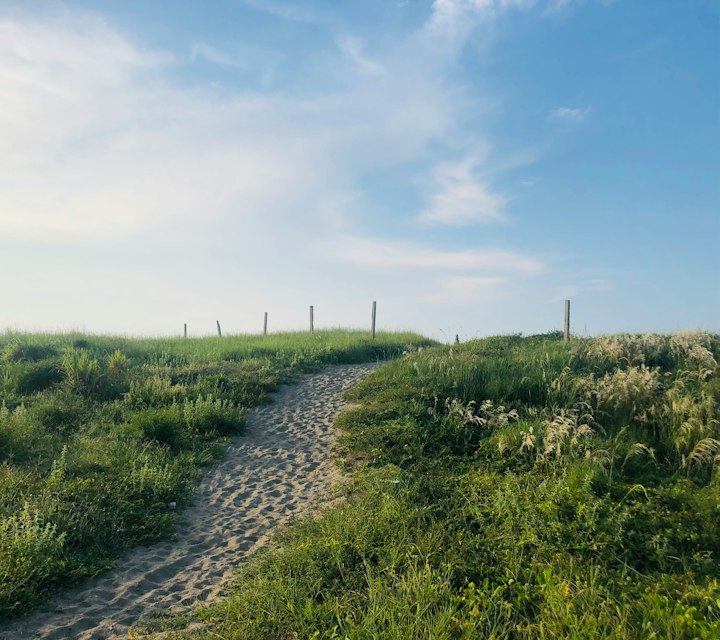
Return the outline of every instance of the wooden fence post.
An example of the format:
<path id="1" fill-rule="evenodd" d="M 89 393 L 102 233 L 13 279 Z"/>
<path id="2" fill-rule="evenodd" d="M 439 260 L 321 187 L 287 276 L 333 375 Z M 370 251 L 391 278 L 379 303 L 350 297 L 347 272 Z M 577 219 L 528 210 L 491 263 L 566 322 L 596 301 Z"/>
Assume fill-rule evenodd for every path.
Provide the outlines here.
<path id="1" fill-rule="evenodd" d="M 219 321 L 220 320 L 216 320 L 218 336 L 221 337 L 222 337 L 221 327 Z"/>
<path id="2" fill-rule="evenodd" d="M 311 333 L 314 332 L 314 309 L 313 305 L 310 305 L 309 310 L 310 330 Z"/>
<path id="3" fill-rule="evenodd" d="M 264 316 L 263 335 L 267 335 L 268 316 L 268 312 L 266 312 L 265 311 Z"/>
<path id="4" fill-rule="evenodd" d="M 567 342 L 570 338 L 570 300 L 565 300 L 564 328 L 563 339 Z"/>
<path id="5" fill-rule="evenodd" d="M 187 338 L 187 323 L 184 323 L 184 338 Z"/>
<path id="6" fill-rule="evenodd" d="M 372 302 L 371 325 L 371 330 L 372 340 L 375 340 L 376 336 L 376 315 L 377 305 L 376 301 Z"/>

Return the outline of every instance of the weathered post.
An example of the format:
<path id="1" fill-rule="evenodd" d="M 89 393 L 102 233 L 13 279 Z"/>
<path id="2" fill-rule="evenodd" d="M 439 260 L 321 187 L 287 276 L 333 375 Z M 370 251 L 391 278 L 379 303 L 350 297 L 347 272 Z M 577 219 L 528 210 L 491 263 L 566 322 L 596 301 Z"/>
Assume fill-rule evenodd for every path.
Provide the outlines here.
<path id="1" fill-rule="evenodd" d="M 187 323 L 184 323 L 184 338 L 187 338 Z"/>
<path id="2" fill-rule="evenodd" d="M 265 311 L 264 316 L 263 335 L 267 335 L 268 316 L 268 312 L 266 312 Z"/>
<path id="3" fill-rule="evenodd" d="M 567 342 L 570 338 L 570 300 L 565 300 L 564 328 L 563 339 Z"/>
<path id="4" fill-rule="evenodd" d="M 219 321 L 220 320 L 216 320 L 217 328 L 217 332 L 219 337 L 222 337 L 221 327 Z"/>
<path id="5" fill-rule="evenodd" d="M 375 340 L 376 336 L 376 315 L 377 305 L 376 301 L 372 301 L 371 324 L 371 330 L 372 340 Z"/>
<path id="6" fill-rule="evenodd" d="M 313 305 L 310 305 L 309 310 L 310 330 L 311 333 L 314 332 L 314 309 Z"/>

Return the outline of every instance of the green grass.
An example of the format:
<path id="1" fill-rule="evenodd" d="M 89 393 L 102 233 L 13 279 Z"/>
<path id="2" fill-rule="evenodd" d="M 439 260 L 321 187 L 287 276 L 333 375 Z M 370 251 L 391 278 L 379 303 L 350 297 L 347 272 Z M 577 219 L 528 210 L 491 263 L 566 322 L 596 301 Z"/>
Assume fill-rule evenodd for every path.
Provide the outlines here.
<path id="1" fill-rule="evenodd" d="M 333 363 L 353 363 L 394 357 L 430 342 L 414 334 L 380 333 L 374 342 L 363 332 L 337 331 L 196 339 L 139 339 L 80 335 L 54 335 L 0 334 L 0 618 L 27 613 L 54 591 L 103 571 L 124 550 L 172 535 L 175 518 L 167 503 L 187 505 L 201 468 L 222 455 L 224 437 L 243 432 L 246 408 L 265 402 L 278 384 L 295 380 L 299 374 Z"/>
<path id="2" fill-rule="evenodd" d="M 618 336 L 574 340 L 567 345 L 554 334 L 527 338 L 508 336 L 411 353 L 376 372 L 350 393 L 357 406 L 340 417 L 345 457 L 355 479 L 344 505 L 298 523 L 278 536 L 280 545 L 261 553 L 241 569 L 235 588 L 224 601 L 195 613 L 192 621 L 205 624 L 197 638 L 439 639 L 464 638 L 720 638 L 720 479 L 717 472 L 720 461 L 720 337 L 706 334 Z"/>

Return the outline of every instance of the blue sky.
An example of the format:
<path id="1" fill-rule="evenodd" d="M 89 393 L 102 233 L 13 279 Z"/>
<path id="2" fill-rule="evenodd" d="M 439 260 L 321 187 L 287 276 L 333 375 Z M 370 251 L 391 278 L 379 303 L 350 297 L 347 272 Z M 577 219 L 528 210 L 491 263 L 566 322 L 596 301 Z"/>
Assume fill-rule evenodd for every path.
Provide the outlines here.
<path id="1" fill-rule="evenodd" d="M 315 305 L 316 326 L 367 326 L 371 300 L 377 300 L 381 328 L 416 330 L 440 339 L 560 328 L 563 298 L 573 299 L 573 330 L 582 334 L 622 331 L 720 330 L 720 178 L 720 3 L 716 0 L 420 0 L 288 3 L 279 0 L 20 2 L 0 3 L 0 329 L 78 329 L 129 334 L 174 334 L 187 322 L 192 334 L 211 333 L 218 318 L 227 332 L 257 332 L 268 310 L 270 330 L 305 328 L 308 304 Z"/>

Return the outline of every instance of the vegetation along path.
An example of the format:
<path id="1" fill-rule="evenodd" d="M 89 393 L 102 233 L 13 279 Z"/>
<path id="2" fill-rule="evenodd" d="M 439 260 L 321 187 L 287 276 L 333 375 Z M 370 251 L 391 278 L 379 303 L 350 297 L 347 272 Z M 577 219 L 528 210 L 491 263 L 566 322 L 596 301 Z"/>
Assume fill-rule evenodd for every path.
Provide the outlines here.
<path id="1" fill-rule="evenodd" d="M 179 516 L 177 539 L 136 550 L 119 562 L 115 570 L 56 600 L 42 611 L 0 630 L 1 639 L 46 638 L 98 638 L 127 637 L 127 630 L 141 618 L 155 611 L 181 610 L 199 600 L 208 600 L 218 594 L 243 558 L 264 542 L 274 528 L 311 506 L 328 498 L 339 476 L 329 454 L 335 441 L 331 423 L 343 405 L 343 394 L 348 388 L 368 374 L 376 364 L 334 366 L 304 378 L 299 384 L 283 388 L 276 396 L 273 404 L 253 409 L 245 435 L 233 440 L 224 459 L 207 472 L 197 491 L 193 505 Z"/>

